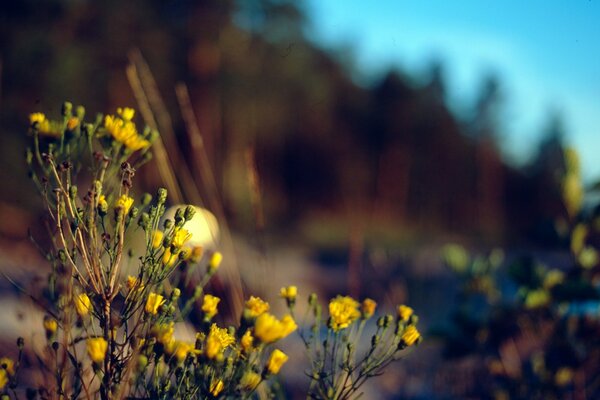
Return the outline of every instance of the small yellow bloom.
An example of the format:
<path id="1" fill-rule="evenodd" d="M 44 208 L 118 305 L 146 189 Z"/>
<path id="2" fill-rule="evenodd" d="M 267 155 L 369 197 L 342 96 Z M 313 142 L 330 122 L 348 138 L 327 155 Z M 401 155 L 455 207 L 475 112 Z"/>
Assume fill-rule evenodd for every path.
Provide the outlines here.
<path id="1" fill-rule="evenodd" d="M 14 365 L 14 361 L 11 359 L 7 357 L 4 357 L 0 358 L 0 369 L 5 370 L 8 375 L 10 376 L 14 376 L 15 372 Z"/>
<path id="2" fill-rule="evenodd" d="M 281 288 L 280 292 L 280 296 L 285 299 L 289 302 L 294 302 L 297 296 L 297 287 L 292 285 L 293 286 L 289 286 Z"/>
<path id="3" fill-rule="evenodd" d="M 206 338 L 205 349 L 205 353 L 207 358 L 212 359 L 216 358 L 221 355 L 225 349 L 235 342 L 235 338 L 230 334 L 226 328 L 220 328 L 215 324 L 213 323 L 210 328 L 208 336 Z"/>
<path id="4" fill-rule="evenodd" d="M 573 381 L 574 373 L 572 369 L 568 367 L 561 367 L 556 371 L 554 379 L 555 380 L 555 384 L 560 387 L 563 387 L 568 385 Z"/>
<path id="5" fill-rule="evenodd" d="M 0 390 L 1 390 L 8 384 L 9 380 L 7 371 L 3 369 L 0 369 Z"/>
<path id="6" fill-rule="evenodd" d="M 253 344 L 254 339 L 250 330 L 247 330 L 241 338 L 240 340 L 240 344 L 244 353 L 248 353 L 251 351 Z"/>
<path id="7" fill-rule="evenodd" d="M 260 375 L 259 374 L 252 371 L 247 371 L 242 377 L 240 381 L 240 385 L 244 391 L 252 391 L 256 389 L 256 388 L 260 383 L 262 379 Z"/>
<path id="8" fill-rule="evenodd" d="M 77 314 L 81 317 L 87 316 L 89 313 L 91 309 L 91 302 L 89 297 L 84 293 L 82 293 L 75 297 L 74 302 L 75 307 Z"/>
<path id="9" fill-rule="evenodd" d="M 245 311 L 249 317 L 253 318 L 257 317 L 265 312 L 269 311 L 270 307 L 268 303 L 258 297 L 252 296 L 246 301 L 245 306 Z"/>
<path id="10" fill-rule="evenodd" d="M 108 203 L 107 203 L 105 195 L 100 195 L 98 198 L 98 210 L 103 213 L 106 213 L 108 209 Z"/>
<path id="11" fill-rule="evenodd" d="M 123 210 L 123 214 L 127 214 L 131 208 L 134 202 L 134 199 L 124 194 L 119 197 L 119 198 L 116 203 L 116 208 Z"/>
<path id="12" fill-rule="evenodd" d="M 158 230 L 154 230 L 152 234 L 152 247 L 153 249 L 157 249 L 161 247 L 163 242 L 164 233 L 162 231 Z"/>
<path id="13" fill-rule="evenodd" d="M 397 314 L 399 318 L 399 320 L 403 322 L 407 322 L 413 314 L 414 312 L 412 308 L 408 306 L 404 305 L 399 305 L 397 309 Z"/>
<path id="14" fill-rule="evenodd" d="M 117 108 L 117 113 L 123 120 L 127 121 L 131 121 L 133 118 L 135 114 L 135 110 L 131 108 L 123 107 L 125 108 Z"/>
<path id="15" fill-rule="evenodd" d="M 286 315 L 280 320 L 268 312 L 265 312 L 259 316 L 256 320 L 254 328 L 254 336 L 264 343 L 271 343 L 284 338 L 297 329 L 297 325 L 290 315 Z"/>
<path id="16" fill-rule="evenodd" d="M 329 302 L 329 311 L 331 319 L 331 327 L 335 332 L 346 328 L 362 315 L 358 309 L 360 303 L 348 296 L 338 296 Z"/>
<path id="17" fill-rule="evenodd" d="M 190 239 L 192 235 L 186 229 L 180 228 L 175 231 L 173 238 L 172 245 L 175 249 L 181 249 L 186 242 Z"/>
<path id="18" fill-rule="evenodd" d="M 534 309 L 543 307 L 549 304 L 551 299 L 550 294 L 547 290 L 543 289 L 535 289 L 537 290 L 532 290 L 528 292 L 525 298 L 524 304 L 525 308 L 530 309 Z"/>
<path id="19" fill-rule="evenodd" d="M 131 291 L 138 291 L 143 290 L 144 286 L 146 285 L 142 284 L 138 277 L 136 277 L 129 275 L 126 282 L 126 287 Z"/>
<path id="20" fill-rule="evenodd" d="M 93 362 L 98 363 L 102 362 L 105 358 L 108 347 L 108 343 L 105 339 L 101 337 L 91 338 L 87 339 L 86 344 L 87 351 L 89 355 Z"/>
<path id="21" fill-rule="evenodd" d="M 277 374 L 282 366 L 287 362 L 288 356 L 279 349 L 274 349 L 269 358 L 267 362 L 267 367 L 266 365 L 267 371 L 271 374 Z"/>
<path id="22" fill-rule="evenodd" d="M 162 295 L 151 292 L 148 296 L 148 298 L 145 307 L 145 312 L 151 314 L 156 315 L 158 312 L 159 307 L 165 302 L 164 298 Z"/>
<path id="23" fill-rule="evenodd" d="M 136 151 L 150 146 L 150 143 L 138 134 L 134 123 L 124 118 L 120 118 L 110 115 L 106 115 L 104 122 L 104 128 L 112 137 L 116 141 L 123 144 L 128 149 L 132 151 Z"/>
<path id="24" fill-rule="evenodd" d="M 217 379 L 211 382 L 209 389 L 210 393 L 215 397 L 216 397 L 221 393 L 224 388 L 224 384 L 222 380 L 218 379 Z"/>
<path id="25" fill-rule="evenodd" d="M 361 306 L 362 318 L 367 319 L 373 316 L 374 313 L 377 305 L 377 303 L 373 300 L 369 298 L 365 298 L 367 299 L 364 299 Z"/>
<path id="26" fill-rule="evenodd" d="M 52 336 L 57 330 L 58 329 L 58 325 L 57 320 L 49 316 L 45 316 L 43 321 L 43 325 L 45 330 L 48 337 Z"/>
<path id="27" fill-rule="evenodd" d="M 67 129 L 71 131 L 73 131 L 79 124 L 79 119 L 75 117 L 71 117 L 67 122 Z"/>
<path id="28" fill-rule="evenodd" d="M 564 279 L 564 273 L 561 271 L 557 269 L 553 269 L 549 271 L 548 272 L 544 278 L 543 283 L 543 287 L 546 289 L 550 289 L 557 285 L 563 283 Z"/>
<path id="29" fill-rule="evenodd" d="M 151 332 L 156 339 L 158 343 L 160 343 L 165 346 L 173 341 L 174 329 L 174 321 L 169 323 L 161 324 L 154 325 L 151 330 Z"/>
<path id="30" fill-rule="evenodd" d="M 203 247 L 201 246 L 194 246 L 191 251 L 191 253 L 189 257 L 189 261 L 193 263 L 195 263 L 199 262 L 202 257 L 203 253 Z"/>
<path id="31" fill-rule="evenodd" d="M 195 347 L 193 343 L 184 342 L 180 341 L 175 341 L 174 344 L 174 354 L 178 362 L 183 362 L 189 353 L 191 353 L 195 352 Z"/>
<path id="32" fill-rule="evenodd" d="M 214 252 L 211 256 L 208 263 L 208 270 L 209 274 L 211 274 L 215 272 L 219 267 L 222 261 L 223 257 L 221 253 L 219 252 Z"/>
<path id="33" fill-rule="evenodd" d="M 45 114 L 41 113 L 33 113 L 29 116 L 31 126 L 32 125 L 37 122 L 37 123 L 41 123 L 47 120 Z"/>
<path id="34" fill-rule="evenodd" d="M 419 332 L 415 326 L 413 325 L 409 325 L 405 330 L 402 335 L 401 339 L 403 343 L 407 346 L 411 346 L 417 342 L 420 338 L 421 336 Z"/>
<path id="35" fill-rule="evenodd" d="M 217 307 L 219 302 L 220 302 L 220 298 L 209 294 L 205 294 L 203 298 L 203 303 L 201 309 L 205 314 L 205 318 L 210 319 L 216 315 L 218 311 Z"/>
<path id="36" fill-rule="evenodd" d="M 162 263 L 165 268 L 170 268 L 174 266 L 178 259 L 178 256 L 173 254 L 170 249 L 171 248 L 166 248 L 164 251 L 162 259 Z"/>

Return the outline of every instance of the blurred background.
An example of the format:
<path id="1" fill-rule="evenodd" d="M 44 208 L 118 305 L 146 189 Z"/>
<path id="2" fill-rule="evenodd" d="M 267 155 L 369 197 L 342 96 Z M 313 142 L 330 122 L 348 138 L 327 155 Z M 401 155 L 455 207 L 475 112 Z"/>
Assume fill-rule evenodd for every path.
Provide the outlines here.
<path id="1" fill-rule="evenodd" d="M 136 173 L 138 193 L 167 184 L 173 203 L 193 203 L 208 209 L 218 217 L 224 247 L 241 273 L 244 289 L 274 301 L 280 286 L 295 283 L 303 294 L 316 290 L 324 299 L 341 293 L 378 298 L 383 308 L 407 301 L 420 315 L 424 332 L 449 318 L 457 282 L 441 261 L 440 247 L 452 241 L 478 252 L 502 247 L 508 259 L 526 251 L 560 264 L 569 248 L 560 220 L 567 215 L 561 196 L 561 177 L 565 170 L 564 147 L 571 146 L 580 152 L 584 182 L 592 195 L 600 171 L 599 144 L 600 57 L 600 3 L 592 1 L 507 2 L 381 1 L 199 0 L 91 1 L 83 0 L 24 0 L 0 3 L 0 269 L 24 284 L 44 276 L 44 263 L 28 240 L 27 228 L 36 226 L 43 211 L 23 161 L 29 113 L 40 111 L 57 118 L 63 101 L 84 105 L 89 115 L 112 112 L 118 106 L 147 107 L 161 133 L 171 172 L 171 184 L 152 162 Z M 462 395 L 439 370 L 442 354 L 433 339 L 378 382 L 379 397 L 449 398 Z M 8 300 L 14 288 L 2 279 L 0 295 Z"/>

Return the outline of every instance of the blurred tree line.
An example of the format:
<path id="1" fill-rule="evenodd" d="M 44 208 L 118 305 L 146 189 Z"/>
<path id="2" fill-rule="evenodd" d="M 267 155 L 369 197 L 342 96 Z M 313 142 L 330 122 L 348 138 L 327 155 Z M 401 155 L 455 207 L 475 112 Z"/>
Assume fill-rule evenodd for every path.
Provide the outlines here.
<path id="1" fill-rule="evenodd" d="M 497 144 L 501 133 L 502 83 L 495 77 L 485 78 L 470 116 L 459 117 L 448 108 L 442 63 L 432 64 L 425 84 L 398 70 L 392 70 L 371 87 L 358 86 L 350 77 L 351 67 L 306 38 L 310 24 L 300 2 L 288 0 L 143 0 L 97 2 L 82 0 L 21 0 L 0 5 L 0 150 L 0 179 L 11 184 L 3 188 L 2 204 L 30 204 L 30 190 L 20 152 L 29 111 L 54 110 L 65 99 L 88 106 L 89 112 L 109 111 L 120 105 L 137 106 L 125 73 L 131 49 L 139 49 L 151 68 L 168 108 L 183 160 L 192 163 L 194 158 L 173 90 L 177 82 L 186 82 L 223 203 L 232 220 L 242 225 L 254 220 L 247 178 L 246 150 L 253 149 L 262 193 L 261 205 L 271 226 L 286 228 L 308 215 L 323 213 L 340 216 L 363 215 L 398 227 L 419 227 L 424 230 L 501 238 L 524 237 L 551 243 L 555 240 L 553 220 L 563 213 L 557 176 L 564 167 L 562 156 L 562 130 L 559 120 L 551 116 L 547 133 L 537 156 L 527 167 L 519 168 L 504 163 Z M 158 184 L 152 173 L 145 177 L 150 188 Z M 192 177 L 203 183 L 197 170 Z"/>

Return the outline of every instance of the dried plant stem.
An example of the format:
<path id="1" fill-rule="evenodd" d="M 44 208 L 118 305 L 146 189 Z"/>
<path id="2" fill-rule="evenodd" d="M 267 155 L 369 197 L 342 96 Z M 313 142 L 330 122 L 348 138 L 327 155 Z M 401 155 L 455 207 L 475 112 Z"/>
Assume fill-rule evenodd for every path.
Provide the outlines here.
<path id="1" fill-rule="evenodd" d="M 223 247 L 229 256 L 231 261 L 228 268 L 224 268 L 232 290 L 229 300 L 231 309 L 233 315 L 238 315 L 242 312 L 244 305 L 243 301 L 244 296 L 239 268 L 235 254 L 233 241 L 219 194 L 214 176 L 213 170 L 210 164 L 202 135 L 199 128 L 192 108 L 188 90 L 184 84 L 181 83 L 176 86 L 176 91 L 177 97 L 193 152 L 197 156 L 193 158 L 193 166 L 201 178 L 203 183 L 206 187 L 209 195 L 209 203 L 213 212 L 215 212 L 222 227 L 223 237 Z"/>

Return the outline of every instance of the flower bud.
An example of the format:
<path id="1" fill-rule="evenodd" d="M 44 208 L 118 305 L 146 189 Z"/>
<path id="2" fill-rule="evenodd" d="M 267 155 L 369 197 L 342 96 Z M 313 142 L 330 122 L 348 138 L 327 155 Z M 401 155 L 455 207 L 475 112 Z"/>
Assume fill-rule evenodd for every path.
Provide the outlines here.
<path id="1" fill-rule="evenodd" d="M 186 221 L 187 221 L 191 220 L 194 216 L 196 212 L 195 208 L 192 206 L 188 205 L 185 209 L 184 217 Z"/>
<path id="2" fill-rule="evenodd" d="M 71 117 L 72 115 L 72 103 L 68 102 L 64 102 L 62 106 L 61 112 L 64 117 Z"/>
<path id="3" fill-rule="evenodd" d="M 159 188 L 158 191 L 158 204 L 163 204 L 166 202 L 167 196 L 167 190 L 164 188 Z"/>

